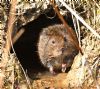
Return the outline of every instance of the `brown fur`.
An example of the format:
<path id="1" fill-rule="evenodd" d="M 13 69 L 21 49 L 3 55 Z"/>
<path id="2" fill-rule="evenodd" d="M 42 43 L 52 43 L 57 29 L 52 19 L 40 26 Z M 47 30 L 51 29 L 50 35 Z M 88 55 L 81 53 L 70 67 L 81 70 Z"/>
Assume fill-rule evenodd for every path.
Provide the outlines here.
<path id="1" fill-rule="evenodd" d="M 75 56 L 77 55 L 78 51 L 74 44 L 72 39 L 63 25 L 52 25 L 54 26 L 50 26 L 46 28 L 44 28 L 40 34 L 39 40 L 38 43 L 38 52 L 41 62 L 44 66 L 48 68 L 52 66 L 54 69 L 58 69 L 61 68 L 61 64 L 64 63 L 68 66 L 67 67 L 71 66 L 72 63 Z M 74 40 L 78 42 L 77 39 L 77 38 L 74 38 L 76 39 Z M 77 36 L 74 34 L 75 37 Z"/>

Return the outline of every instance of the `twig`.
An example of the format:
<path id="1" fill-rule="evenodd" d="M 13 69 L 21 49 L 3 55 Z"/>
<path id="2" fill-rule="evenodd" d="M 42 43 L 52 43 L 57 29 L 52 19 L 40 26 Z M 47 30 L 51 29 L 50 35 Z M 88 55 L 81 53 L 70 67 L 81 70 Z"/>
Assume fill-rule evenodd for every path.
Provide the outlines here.
<path id="1" fill-rule="evenodd" d="M 96 10 L 96 4 L 94 3 L 93 11 L 94 17 L 93 21 L 94 23 L 94 29 L 96 29 L 96 13 L 97 15 Z"/>
<path id="2" fill-rule="evenodd" d="M 13 29 L 13 24 L 15 21 L 15 14 L 11 14 L 11 12 L 15 13 L 16 12 L 16 8 L 15 7 L 17 3 L 17 1 L 16 0 L 12 0 L 11 3 L 11 5 L 8 19 L 7 28 L 7 35 L 6 33 L 7 39 L 6 37 L 6 42 L 3 55 L 4 55 L 3 62 L 4 66 L 3 64 L 4 68 L 4 69 L 5 72 L 6 68 L 8 61 L 9 55 L 11 44 L 11 37 Z M 13 67 L 13 72 L 11 76 L 13 77 L 12 82 L 11 80 L 12 84 L 11 86 L 13 89 L 14 85 L 14 69 Z M 4 71 L 4 76 L 6 73 L 6 71 L 5 73 Z M 13 60 L 13 62 L 14 62 L 14 61 Z M 12 64 L 13 64 L 13 63 L 12 62 Z M 4 81 L 4 80 L 3 79 L 3 81 Z"/>
<path id="3" fill-rule="evenodd" d="M 98 8 L 100 11 L 100 7 L 99 4 L 96 4 L 98 3 L 94 0 L 93 0 L 95 4 Z"/>
<path id="4" fill-rule="evenodd" d="M 25 31 L 25 28 L 24 30 L 23 28 L 19 30 L 13 38 L 12 41 L 14 45 L 16 42 L 22 35 Z"/>
<path id="5" fill-rule="evenodd" d="M 6 55 L 5 55 L 8 60 L 8 55 L 10 51 L 10 49 L 12 45 L 12 49 L 15 50 L 13 49 L 13 45 L 12 44 L 13 44 L 13 41 L 15 42 L 18 38 L 24 32 L 21 30 L 20 34 L 17 34 L 14 39 L 12 39 L 12 33 L 14 29 L 13 28 L 14 28 L 14 23 L 16 19 L 16 4 L 17 4 L 17 0 L 13 0 L 11 1 L 11 8 L 10 8 L 9 17 L 8 18 L 10 19 L 8 20 L 8 24 L 7 24 L 7 40 L 6 40 L 5 50 L 4 50 Z M 21 66 L 21 64 L 19 66 L 21 66 L 22 70 L 24 72 L 25 77 L 27 81 L 28 86 L 30 87 L 30 84 L 25 73 L 23 67 Z M 12 84 L 12 89 L 14 88 L 14 80 Z M 16 37 L 17 35 L 18 37 Z M 16 54 L 15 51 L 14 52 Z M 15 60 L 13 62 L 15 62 Z M 31 89 L 31 88 L 28 88 Z M 14 40 L 12 41 L 12 40 Z M 19 61 L 18 62 L 19 62 Z M 7 63 L 6 63 L 7 64 Z M 13 69 L 14 70 L 14 69 Z"/>
<path id="6" fill-rule="evenodd" d="M 75 30 L 77 37 L 77 39 L 79 35 L 78 32 L 76 25 L 77 25 L 76 22 L 76 18 L 73 17 L 75 16 L 71 14 L 73 22 L 73 23 Z M 70 6 L 74 8 L 75 11 L 75 6 L 73 0 L 70 5 Z M 72 5 L 71 6 L 71 4 L 72 4 Z"/>
<path id="7" fill-rule="evenodd" d="M 11 14 L 16 12 L 16 7 L 15 9 L 17 2 L 16 0 L 12 0 L 11 2 L 11 6 L 8 19 L 10 20 L 8 20 L 7 29 L 7 38 L 5 48 L 7 52 L 8 53 L 11 47 L 11 41 L 12 39 L 11 38 L 13 29 L 13 25 L 15 21 L 16 17 L 15 14 Z"/>
<path id="8" fill-rule="evenodd" d="M 94 30 L 91 28 L 93 27 L 91 27 L 85 22 L 83 18 L 81 18 L 78 14 L 77 15 L 75 11 L 72 11 L 74 10 L 70 8 L 63 0 L 59 0 L 63 5 L 64 7 L 65 5 L 66 9 L 68 9 L 80 22 L 84 24 L 83 25 L 87 27 L 92 33 L 100 39 L 100 35 Z"/>
<path id="9" fill-rule="evenodd" d="M 79 20 L 76 18 L 73 17 L 75 16 L 71 14 L 72 16 L 75 29 L 76 33 L 77 33 L 77 37 L 79 42 L 79 46 L 81 46 L 81 42 L 80 35 L 80 29 Z M 75 6 L 73 1 L 70 3 L 72 3 L 72 7 L 74 8 L 75 11 Z M 76 26 L 77 24 L 77 28 Z"/>

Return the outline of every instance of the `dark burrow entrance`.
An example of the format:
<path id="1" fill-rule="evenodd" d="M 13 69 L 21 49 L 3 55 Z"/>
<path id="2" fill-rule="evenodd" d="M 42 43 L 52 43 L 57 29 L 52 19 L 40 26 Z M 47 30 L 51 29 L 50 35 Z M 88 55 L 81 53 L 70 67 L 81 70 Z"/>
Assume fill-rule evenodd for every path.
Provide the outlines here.
<path id="1" fill-rule="evenodd" d="M 61 24 L 61 22 L 56 15 L 53 19 L 51 19 L 47 18 L 46 15 L 45 16 L 44 14 L 40 16 L 35 20 L 31 22 L 24 26 L 25 31 L 24 33 L 17 41 L 14 45 L 14 48 L 18 58 L 20 61 L 24 69 L 27 70 L 27 74 L 30 75 L 28 76 L 32 78 L 33 76 L 39 73 L 44 73 L 42 72 L 49 71 L 47 69 L 43 67 L 43 64 L 42 66 L 39 60 L 39 57 L 37 51 L 37 46 L 40 30 L 41 32 L 42 28 L 44 28 L 50 25 L 57 24 Z M 67 22 L 72 25 L 72 20 L 69 20 L 69 17 L 66 18 L 68 18 Z"/>

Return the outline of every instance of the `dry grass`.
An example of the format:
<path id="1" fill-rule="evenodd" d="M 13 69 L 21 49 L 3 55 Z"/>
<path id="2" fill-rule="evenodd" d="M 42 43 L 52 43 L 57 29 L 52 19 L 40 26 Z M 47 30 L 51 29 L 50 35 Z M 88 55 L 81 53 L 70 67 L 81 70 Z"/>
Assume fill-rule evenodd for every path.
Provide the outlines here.
<path id="1" fill-rule="evenodd" d="M 77 34 L 78 40 L 79 38 L 80 45 L 83 51 L 84 55 L 80 55 L 80 53 L 75 59 L 75 61 L 73 65 L 72 64 L 72 69 L 67 73 L 69 74 L 64 74 L 62 73 L 57 76 L 53 77 L 46 77 L 42 78 L 39 80 L 34 80 L 31 87 L 30 81 L 24 71 L 21 65 L 17 59 L 16 53 L 14 51 L 14 55 L 9 52 L 11 46 L 11 38 L 9 41 L 9 39 L 11 36 L 13 28 L 13 23 L 12 25 L 13 20 L 15 19 L 13 14 L 11 14 L 12 21 L 9 16 L 8 27 L 8 30 L 7 35 L 4 30 L 6 25 L 5 24 L 7 18 L 5 17 L 7 16 L 2 7 L 0 5 L 0 11 L 2 11 L 4 15 L 0 14 L 1 15 L 4 16 L 4 20 L 0 19 L 0 89 L 18 89 L 16 88 L 23 89 L 63 89 L 67 87 L 67 89 L 69 88 L 70 89 L 100 89 L 100 45 L 99 47 L 100 41 L 100 1 L 98 0 L 67 0 L 66 2 L 68 6 L 72 9 L 72 13 L 68 7 L 66 11 L 71 12 L 75 29 Z M 6 47 L 4 50 L 5 41 L 7 42 Z M 3 39 L 7 37 L 7 40 Z M 56 2 L 60 1 L 61 3 L 61 0 L 56 1 Z M 59 9 L 63 12 L 64 10 Z M 9 28 L 9 25 L 10 26 L 12 27 Z M 15 13 L 15 9 L 14 12 L 12 11 L 14 13 Z M 12 2 L 11 5 L 13 5 Z M 79 23 L 81 22 L 82 24 Z M 6 53 L 5 51 L 6 49 Z"/>

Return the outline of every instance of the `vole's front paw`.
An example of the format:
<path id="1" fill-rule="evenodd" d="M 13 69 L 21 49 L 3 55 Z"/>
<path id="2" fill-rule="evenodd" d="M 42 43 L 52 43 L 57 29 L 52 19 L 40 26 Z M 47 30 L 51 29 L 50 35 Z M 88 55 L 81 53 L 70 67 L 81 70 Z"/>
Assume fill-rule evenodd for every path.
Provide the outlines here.
<path id="1" fill-rule="evenodd" d="M 65 72 L 66 70 L 66 64 L 62 64 L 62 70 L 60 71 Z"/>
<path id="2" fill-rule="evenodd" d="M 58 73 L 55 72 L 53 67 L 50 67 L 49 70 L 52 75 L 56 75 Z"/>

